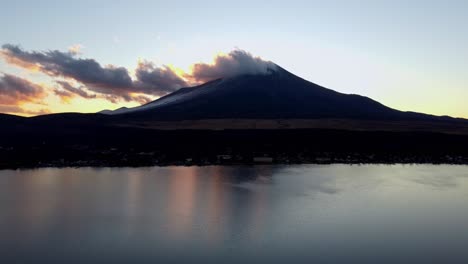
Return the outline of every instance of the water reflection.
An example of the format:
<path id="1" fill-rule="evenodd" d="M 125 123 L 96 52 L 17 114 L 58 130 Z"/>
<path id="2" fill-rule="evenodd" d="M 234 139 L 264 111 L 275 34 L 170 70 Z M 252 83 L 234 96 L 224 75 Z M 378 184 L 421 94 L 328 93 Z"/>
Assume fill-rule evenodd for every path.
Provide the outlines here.
<path id="1" fill-rule="evenodd" d="M 246 184 L 264 184 L 272 181 L 272 169 L 268 167 L 214 167 L 204 168 L 190 167 L 188 168 L 172 168 L 168 176 L 167 211 L 168 222 L 166 223 L 171 235 L 171 239 L 178 240 L 191 236 L 201 237 L 215 243 L 228 240 L 238 236 L 253 236 L 255 232 L 261 231 L 263 214 L 268 208 L 267 189 L 258 187 L 255 191 L 240 187 Z M 239 188 L 234 192 L 230 191 L 231 188 Z"/>
<path id="2" fill-rule="evenodd" d="M 410 259 L 414 261 L 467 260 L 468 256 L 464 249 L 468 239 L 468 209 L 466 202 L 468 191 L 468 166 L 357 166 L 335 165 L 331 166 L 214 166 L 206 167 L 45 169 L 18 171 L 0 171 L 0 260 L 30 263 L 59 261 L 64 262 L 129 262 L 148 263 L 171 261 L 179 262 L 190 259 L 195 262 L 244 262 L 267 261 L 271 263 L 290 261 L 307 263 L 311 261 L 326 262 L 392 263 Z"/>

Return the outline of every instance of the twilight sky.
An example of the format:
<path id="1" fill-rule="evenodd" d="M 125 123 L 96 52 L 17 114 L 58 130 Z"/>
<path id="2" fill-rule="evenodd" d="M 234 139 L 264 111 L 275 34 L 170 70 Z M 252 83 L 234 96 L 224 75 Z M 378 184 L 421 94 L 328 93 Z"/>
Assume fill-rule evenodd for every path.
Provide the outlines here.
<path id="1" fill-rule="evenodd" d="M 138 105 L 180 88 L 245 70 L 250 65 L 260 65 L 272 61 L 300 77 L 340 92 L 365 95 L 396 109 L 468 118 L 468 16 L 468 1 L 403 0 L 289 1 L 201 1 L 109 1 L 105 0 L 97 1 L 2 1 L 0 21 L 0 112 L 24 115 L 73 111 L 88 112 Z"/>

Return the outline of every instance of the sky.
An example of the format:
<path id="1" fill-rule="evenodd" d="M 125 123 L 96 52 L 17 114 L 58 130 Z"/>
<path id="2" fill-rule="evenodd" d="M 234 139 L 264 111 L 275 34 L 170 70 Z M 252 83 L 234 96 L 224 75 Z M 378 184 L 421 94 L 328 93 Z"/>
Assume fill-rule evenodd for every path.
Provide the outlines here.
<path id="1" fill-rule="evenodd" d="M 468 118 L 468 16 L 468 1 L 403 1 L 355 0 L 339 1 L 253 1 L 175 1 L 109 1 L 105 0 L 97 1 L 26 1 L 11 1 L 1 1 L 0 34 L 0 112 L 29 116 L 39 114 L 63 112 L 92 112 L 140 105 L 184 86 L 196 85 L 211 78 L 224 77 L 250 62 L 272 62 L 305 79 L 340 92 L 365 95 L 386 105 L 401 110 Z"/>

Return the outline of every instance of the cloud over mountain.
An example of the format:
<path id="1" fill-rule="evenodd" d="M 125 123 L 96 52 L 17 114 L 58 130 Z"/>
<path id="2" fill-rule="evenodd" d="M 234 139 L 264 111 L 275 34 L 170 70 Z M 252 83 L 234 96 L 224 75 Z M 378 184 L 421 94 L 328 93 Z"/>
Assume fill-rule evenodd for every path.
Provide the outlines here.
<path id="1" fill-rule="evenodd" d="M 192 73 L 188 77 L 200 82 L 205 82 L 221 78 L 227 78 L 245 74 L 268 74 L 270 70 L 275 70 L 277 66 L 273 63 L 254 56 L 247 51 L 236 49 L 225 55 L 222 54 L 215 57 L 213 64 L 201 63 L 197 63 L 192 66 Z"/>
<path id="2" fill-rule="evenodd" d="M 172 92 L 182 87 L 188 86 L 187 82 L 183 78 L 179 76 L 168 66 L 156 67 L 153 63 L 144 61 L 146 62 L 140 62 L 137 67 L 136 72 L 137 81 L 134 82 L 134 87 L 138 90 L 143 93 L 149 94 L 162 95 Z M 152 87 L 159 87 L 160 89 L 156 90 Z"/>

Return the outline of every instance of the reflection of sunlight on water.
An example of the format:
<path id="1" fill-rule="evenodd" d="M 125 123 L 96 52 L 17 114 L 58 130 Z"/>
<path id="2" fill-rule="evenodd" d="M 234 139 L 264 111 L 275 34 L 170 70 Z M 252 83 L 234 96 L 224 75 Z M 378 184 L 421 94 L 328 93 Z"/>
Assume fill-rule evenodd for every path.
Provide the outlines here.
<path id="1" fill-rule="evenodd" d="M 142 177 L 144 177 L 144 170 L 129 170 L 127 180 L 127 189 L 126 193 L 127 197 L 127 201 L 123 204 L 126 206 L 126 212 L 125 214 L 127 218 L 126 225 L 128 235 L 132 235 L 135 234 L 138 228 L 138 217 L 142 215 L 142 210 L 145 210 L 142 207 L 143 200 L 142 185 Z"/>
<path id="2" fill-rule="evenodd" d="M 196 186 L 197 182 L 196 167 L 174 167 L 170 169 L 168 192 L 168 226 L 172 235 L 176 238 L 182 238 L 190 235 L 190 228 L 193 227 L 193 213 L 194 209 Z"/>
<path id="3" fill-rule="evenodd" d="M 20 171 L 16 172 L 20 175 L 14 175 L 15 187 L 21 195 L 14 198 L 15 206 L 14 210 L 17 212 L 19 217 L 12 221 L 19 221 L 24 228 L 20 231 L 29 236 L 38 238 L 46 236 L 49 229 L 54 225 L 53 218 L 54 210 L 61 201 L 56 197 L 60 194 L 59 191 L 60 187 L 72 183 L 69 177 L 57 177 L 60 171 L 56 169 L 45 169 L 34 171 L 24 171 L 22 176 Z"/>
<path id="4" fill-rule="evenodd" d="M 207 228 L 209 240 L 212 244 L 218 242 L 222 240 L 223 232 L 226 228 L 223 228 L 223 218 L 225 214 L 225 192 L 222 177 L 223 177 L 222 172 L 219 167 L 210 167 L 208 175 L 211 175 L 208 182 L 208 195 L 207 199 L 208 207 L 208 213 L 207 211 L 208 219 Z"/>

